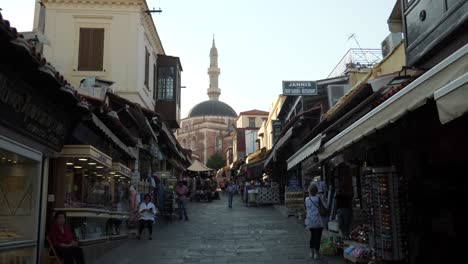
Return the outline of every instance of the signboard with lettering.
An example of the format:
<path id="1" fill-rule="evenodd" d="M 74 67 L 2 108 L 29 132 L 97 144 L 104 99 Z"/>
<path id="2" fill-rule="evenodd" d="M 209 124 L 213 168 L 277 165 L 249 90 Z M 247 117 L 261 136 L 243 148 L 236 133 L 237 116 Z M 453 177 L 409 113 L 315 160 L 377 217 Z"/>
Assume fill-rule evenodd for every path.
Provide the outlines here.
<path id="1" fill-rule="evenodd" d="M 118 173 L 123 176 L 130 177 L 131 177 L 131 172 L 130 168 L 127 167 L 120 163 L 112 163 L 112 171 L 116 173 Z"/>
<path id="2" fill-rule="evenodd" d="M 317 95 L 317 83 L 314 81 L 283 81 L 283 95 L 287 96 L 288 95 L 295 95 L 293 96 L 302 95 Z"/>
<path id="3" fill-rule="evenodd" d="M 0 122 L 23 134 L 26 134 L 42 144 L 56 151 L 60 151 L 66 135 L 71 127 L 71 120 L 66 115 L 63 110 L 59 109 L 43 94 L 20 79 L 15 79 L 0 71 L 0 109 L 1 117 Z"/>
<path id="4" fill-rule="evenodd" d="M 112 158 L 98 150 L 92 146 L 90 145 L 64 145 L 61 154 L 62 157 L 92 158 L 94 160 L 98 162 L 102 165 L 106 166 L 106 168 L 111 168 L 112 166 Z"/>

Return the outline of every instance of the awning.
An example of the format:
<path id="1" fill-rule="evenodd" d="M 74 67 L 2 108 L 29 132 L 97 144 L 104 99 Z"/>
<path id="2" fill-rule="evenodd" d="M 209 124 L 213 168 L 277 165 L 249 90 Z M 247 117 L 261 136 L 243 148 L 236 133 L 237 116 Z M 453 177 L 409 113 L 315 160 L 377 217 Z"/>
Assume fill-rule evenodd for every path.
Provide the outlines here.
<path id="1" fill-rule="evenodd" d="M 279 150 L 284 143 L 292 136 L 293 128 L 292 126 L 284 135 L 284 136 L 280 138 L 274 148 L 275 150 Z"/>
<path id="2" fill-rule="evenodd" d="M 190 171 L 201 172 L 212 171 L 213 169 L 207 167 L 203 164 L 197 160 L 196 160 L 186 169 Z"/>
<path id="3" fill-rule="evenodd" d="M 283 146 L 285 142 L 287 142 L 292 135 L 293 129 L 293 127 L 291 127 L 277 142 L 272 149 L 267 158 L 265 161 L 264 166 L 266 168 L 271 160 L 272 158 L 275 162 L 276 158 L 276 152 Z"/>
<path id="4" fill-rule="evenodd" d="M 115 145 L 116 145 L 128 155 L 132 158 L 136 160 L 136 155 L 115 135 L 96 115 L 92 114 L 92 120 L 96 127 L 100 129 L 107 137 L 113 141 Z"/>
<path id="5" fill-rule="evenodd" d="M 186 159 L 185 155 L 180 152 L 177 145 L 177 142 L 173 133 L 169 130 L 164 122 L 163 121 L 161 127 L 163 128 L 164 134 L 165 132 L 167 139 L 168 137 L 171 143 L 172 143 L 170 146 L 173 150 L 182 160 L 186 160 Z"/>
<path id="6" fill-rule="evenodd" d="M 377 130 L 383 128 L 389 124 L 394 122 L 410 111 L 414 110 L 425 104 L 428 98 L 434 98 L 434 92 L 445 86 L 457 80 L 468 72 L 468 44 L 467 44 L 447 58 L 382 103 L 340 133 L 324 144 L 323 148 L 319 151 L 318 156 L 320 160 L 325 159 L 353 143 L 358 141 L 363 137 L 372 134 Z"/>
<path id="7" fill-rule="evenodd" d="M 463 115 L 468 112 L 468 72 L 459 78 L 436 91 L 435 90 L 434 97 L 438 109 L 439 119 L 442 124 L 445 124 Z"/>
<path id="8" fill-rule="evenodd" d="M 321 141 L 323 137 L 322 134 L 319 134 L 300 149 L 287 160 L 288 166 L 287 165 L 287 170 L 289 170 L 305 159 L 309 156 L 311 155 L 319 149 L 321 145 Z"/>

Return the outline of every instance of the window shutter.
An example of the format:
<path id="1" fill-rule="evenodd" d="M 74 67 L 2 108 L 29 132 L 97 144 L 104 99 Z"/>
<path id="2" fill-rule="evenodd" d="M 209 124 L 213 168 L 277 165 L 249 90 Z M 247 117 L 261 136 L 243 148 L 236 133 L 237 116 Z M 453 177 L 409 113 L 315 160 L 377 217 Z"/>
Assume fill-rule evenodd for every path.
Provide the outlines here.
<path id="1" fill-rule="evenodd" d="M 80 28 L 79 50 L 78 63 L 78 71 L 103 71 L 104 40 L 104 29 L 100 28 Z"/>
<path id="2" fill-rule="evenodd" d="M 149 80 L 148 82 L 149 76 L 149 54 L 147 49 L 145 46 L 145 76 L 144 83 L 148 89 L 149 88 L 149 84 L 148 86 Z"/>
<path id="3" fill-rule="evenodd" d="M 157 97 L 157 71 L 156 64 L 154 64 L 153 71 L 153 97 L 156 101 Z"/>

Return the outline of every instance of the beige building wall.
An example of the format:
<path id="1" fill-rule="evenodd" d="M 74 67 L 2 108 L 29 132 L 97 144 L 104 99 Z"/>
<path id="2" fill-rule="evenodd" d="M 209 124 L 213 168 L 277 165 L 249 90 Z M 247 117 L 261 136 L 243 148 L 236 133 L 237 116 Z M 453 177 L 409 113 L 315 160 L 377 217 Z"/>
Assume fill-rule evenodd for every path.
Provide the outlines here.
<path id="1" fill-rule="evenodd" d="M 276 97 L 273 101 L 269 110 L 269 114 L 268 119 L 264 122 L 263 127 L 264 133 L 261 137 L 261 141 L 263 142 L 263 146 L 267 148 L 267 149 L 271 149 L 273 146 L 273 138 L 272 129 L 273 131 L 272 124 L 273 120 L 276 120 L 279 113 L 284 102 L 286 98 L 286 97 L 281 95 Z"/>
<path id="2" fill-rule="evenodd" d="M 87 1 L 73 0 L 65 0 L 59 1 L 43 0 L 46 6 L 45 35 L 50 42 L 49 46 L 44 46 L 43 54 L 64 76 L 74 87 L 79 88 L 81 79 L 94 76 L 115 82 L 114 87 L 116 93 L 121 96 L 139 104 L 148 109 L 154 110 L 155 103 L 153 99 L 153 66 L 156 61 L 157 54 L 165 54 L 158 36 L 151 17 L 143 11 L 148 9 L 145 0 L 124 0 L 110 3 L 104 0 Z M 78 71 L 79 32 L 81 27 L 98 28 L 104 28 L 104 50 L 103 71 Z M 145 67 L 145 46 L 150 53 L 149 66 L 149 83 L 148 87 L 144 85 Z M 36 12 L 35 25 L 37 25 L 38 17 L 38 12 Z"/>
<path id="3" fill-rule="evenodd" d="M 249 126 L 249 118 L 255 118 L 255 127 L 261 127 L 263 120 L 263 119 L 269 117 L 266 115 L 240 115 L 237 120 L 236 123 L 236 127 L 239 128 L 248 128 Z"/>

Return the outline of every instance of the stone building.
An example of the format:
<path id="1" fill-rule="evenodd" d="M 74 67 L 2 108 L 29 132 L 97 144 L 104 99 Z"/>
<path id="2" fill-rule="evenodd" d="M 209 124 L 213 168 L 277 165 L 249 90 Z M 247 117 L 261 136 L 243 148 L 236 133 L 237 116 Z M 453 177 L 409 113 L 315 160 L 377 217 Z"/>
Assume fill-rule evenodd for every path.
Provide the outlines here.
<path id="1" fill-rule="evenodd" d="M 187 117 L 181 120 L 180 130 L 178 129 L 176 136 L 183 148 L 192 149 L 193 157 L 198 159 L 205 165 L 207 161 L 213 154 L 217 153 L 223 156 L 225 152 L 232 144 L 231 132 L 235 130 L 235 123 L 237 115 L 231 106 L 219 100 L 221 90 L 218 86 L 218 80 L 220 72 L 218 65 L 218 54 L 214 39 L 210 53 L 210 66 L 208 69 L 210 84 L 207 92 L 209 99 L 194 106 L 190 111 Z"/>

